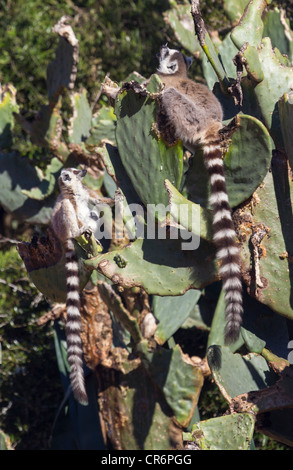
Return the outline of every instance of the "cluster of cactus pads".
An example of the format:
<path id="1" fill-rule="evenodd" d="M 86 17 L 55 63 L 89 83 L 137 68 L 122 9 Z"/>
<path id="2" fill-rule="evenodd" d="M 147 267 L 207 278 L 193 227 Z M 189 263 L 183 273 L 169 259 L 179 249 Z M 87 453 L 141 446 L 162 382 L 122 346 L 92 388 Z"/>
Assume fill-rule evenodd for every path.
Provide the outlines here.
<path id="1" fill-rule="evenodd" d="M 288 445 L 293 444 L 293 375 L 288 360 L 293 314 L 293 274 L 292 199 L 293 75 L 293 34 L 283 11 L 269 8 L 270 0 L 234 1 L 224 0 L 225 9 L 234 24 L 232 31 L 222 40 L 215 36 L 213 42 L 202 21 L 199 37 L 195 36 L 193 22 L 197 2 L 183 4 L 172 1 L 165 17 L 183 48 L 200 60 L 206 82 L 222 103 L 226 125 L 231 129 L 224 159 L 228 193 L 241 250 L 245 315 L 240 339 L 230 347 L 224 346 L 225 308 L 211 236 L 211 215 L 208 203 L 208 181 L 200 149 L 189 163 L 180 142 L 167 145 L 158 133 L 156 124 L 162 83 L 154 74 L 146 87 L 138 72 L 126 79 L 115 100 L 93 115 L 85 90 L 74 91 L 78 60 L 78 42 L 70 26 L 62 18 L 53 30 L 60 36 L 56 56 L 47 71 L 48 104 L 42 107 L 33 121 L 23 119 L 16 101 L 16 91 L 10 84 L 1 89 L 0 116 L 0 203 L 15 218 L 46 227 L 58 192 L 57 179 L 62 167 L 85 165 L 89 170 L 85 182 L 92 191 L 112 197 L 118 186 L 124 197 L 117 211 L 115 233 L 111 209 L 103 213 L 103 224 L 112 235 L 101 239 L 102 250 L 94 240 L 78 242 L 82 283 L 83 341 L 90 403 L 87 408 L 76 404 L 70 395 L 71 410 L 78 422 L 78 448 L 110 446 L 117 449 L 252 449 L 255 429 Z M 65 302 L 64 255 L 49 230 L 44 236 L 19 245 L 19 252 L 34 284 L 52 302 Z M 29 135 L 33 143 L 46 149 L 51 158 L 47 167 L 41 170 L 32 166 L 29 159 L 10 151 L 15 119 Z M 212 378 L 228 404 L 229 414 L 201 421 L 198 404 L 204 382 Z M 64 383 L 68 387 L 68 368 L 63 334 L 58 319 L 62 306 L 55 307 L 55 339 L 57 356 Z M 176 338 L 178 331 L 190 338 L 200 330 L 207 339 L 205 352 L 199 357 L 180 347 Z M 201 241 L 195 250 L 182 250 L 182 242 L 187 233 Z M 68 121 L 62 119 L 64 95 L 69 97 L 73 113 Z M 166 230 L 166 237 L 147 236 L 149 223 Z M 61 446 L 61 432 L 57 424 L 52 441 L 56 448 Z M 142 209 L 135 219 L 130 215 L 132 204 Z M 176 227 L 180 227 L 181 238 L 168 236 Z M 97 432 L 97 415 L 103 423 Z M 93 377 L 99 385 L 96 393 Z"/>

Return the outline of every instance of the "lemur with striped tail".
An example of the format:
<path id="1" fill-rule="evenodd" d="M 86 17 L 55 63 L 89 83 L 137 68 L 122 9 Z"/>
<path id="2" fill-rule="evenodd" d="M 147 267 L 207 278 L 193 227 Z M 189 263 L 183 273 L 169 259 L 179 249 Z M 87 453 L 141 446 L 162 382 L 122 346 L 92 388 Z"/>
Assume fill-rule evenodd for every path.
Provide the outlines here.
<path id="1" fill-rule="evenodd" d="M 198 145 L 202 146 L 204 157 L 204 161 L 210 180 L 210 204 L 213 210 L 213 238 L 217 251 L 216 255 L 221 264 L 219 271 L 223 284 L 223 288 L 225 292 L 226 312 L 225 340 L 227 344 L 236 341 L 240 333 L 243 312 L 242 299 L 242 288 L 239 251 L 236 241 L 236 236 L 227 193 L 223 164 L 223 154 L 219 132 L 222 128 L 223 113 L 220 103 L 214 95 L 205 85 L 197 83 L 187 77 L 187 73 L 191 60 L 178 51 L 163 45 L 158 55 L 159 65 L 157 72 L 165 86 L 162 95 L 162 106 L 168 123 L 174 131 L 176 139 L 180 139 L 186 148 L 193 152 Z"/>
<path id="2" fill-rule="evenodd" d="M 74 239 L 84 233 L 94 233 L 97 228 L 99 216 L 97 212 L 90 209 L 89 204 L 95 205 L 101 203 L 114 204 L 113 200 L 109 198 L 92 198 L 88 189 L 81 183 L 87 171 L 73 168 L 68 168 L 62 170 L 58 180 L 60 192 L 52 213 L 51 224 L 53 230 L 58 239 L 62 242 L 65 250 L 66 260 L 65 264 L 66 274 L 67 300 L 66 298 L 67 315 L 66 326 L 67 357 L 70 368 L 70 379 L 74 396 L 81 404 L 88 405 L 88 400 L 85 385 L 82 359 L 83 349 L 80 335 L 81 323 L 80 304 L 79 281 L 78 260 L 74 244 Z"/>

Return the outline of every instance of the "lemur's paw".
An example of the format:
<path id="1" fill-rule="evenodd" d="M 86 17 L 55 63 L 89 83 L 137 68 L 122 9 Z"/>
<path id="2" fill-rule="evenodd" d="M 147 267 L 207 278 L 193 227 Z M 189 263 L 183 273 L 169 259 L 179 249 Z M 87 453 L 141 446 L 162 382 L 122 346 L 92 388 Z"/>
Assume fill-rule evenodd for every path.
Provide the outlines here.
<path id="1" fill-rule="evenodd" d="M 87 241 L 90 240 L 91 236 L 92 236 L 93 232 L 90 228 L 86 228 L 83 232 L 82 234 L 83 234 Z"/>
<path id="2" fill-rule="evenodd" d="M 115 195 L 114 196 L 115 202 L 120 202 L 124 199 L 124 195 L 121 193 L 120 189 L 119 189 L 115 191 Z"/>

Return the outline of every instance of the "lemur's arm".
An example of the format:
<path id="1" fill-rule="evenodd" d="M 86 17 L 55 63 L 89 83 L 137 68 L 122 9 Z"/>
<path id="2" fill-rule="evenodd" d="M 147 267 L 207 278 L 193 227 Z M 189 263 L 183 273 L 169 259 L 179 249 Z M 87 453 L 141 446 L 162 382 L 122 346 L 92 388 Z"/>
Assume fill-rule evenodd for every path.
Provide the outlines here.
<path id="1" fill-rule="evenodd" d="M 114 199 L 100 196 L 92 197 L 89 198 L 89 203 L 93 205 L 108 205 L 111 207 L 113 207 L 114 206 L 116 202 L 120 202 L 123 198 L 123 196 L 119 189 L 115 191 Z"/>
<path id="2" fill-rule="evenodd" d="M 89 203 L 93 205 L 109 205 L 110 207 L 114 206 L 115 202 L 115 199 L 105 197 L 97 196 L 98 197 L 93 198 L 95 197 L 89 199 Z"/>

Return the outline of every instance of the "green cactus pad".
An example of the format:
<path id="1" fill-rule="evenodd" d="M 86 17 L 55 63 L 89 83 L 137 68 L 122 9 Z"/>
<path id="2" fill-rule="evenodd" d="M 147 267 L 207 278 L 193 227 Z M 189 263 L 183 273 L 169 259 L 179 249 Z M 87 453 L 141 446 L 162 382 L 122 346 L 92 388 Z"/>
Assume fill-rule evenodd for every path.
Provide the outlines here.
<path id="1" fill-rule="evenodd" d="M 20 243 L 18 246 L 18 252 L 23 260 L 31 280 L 39 291 L 43 293 L 45 297 L 49 299 L 53 302 L 66 302 L 66 282 L 65 259 L 65 253 L 58 240 L 53 235 L 49 229 L 47 237 L 43 237 L 29 243 Z M 84 262 L 88 257 L 87 252 L 76 243 L 76 250 L 78 257 L 80 287 L 80 291 L 82 290 L 90 278 L 91 272 L 85 267 Z"/>
<path id="2" fill-rule="evenodd" d="M 292 226 L 292 209 L 290 201 L 292 200 L 292 183 L 288 177 L 288 166 L 287 161 L 282 154 L 276 153 L 272 161 L 272 172 L 268 173 L 263 183 L 255 193 L 255 204 L 253 208 L 246 207 L 242 215 L 247 222 L 243 224 L 242 231 L 245 241 L 242 245 L 244 269 L 248 274 L 248 280 L 251 294 L 274 311 L 288 318 L 293 319 L 292 290 L 293 275 L 291 261 L 291 255 L 293 251 Z"/>
<path id="3" fill-rule="evenodd" d="M 222 394 L 228 403 L 232 403 L 232 399 L 236 400 L 239 395 L 246 394 L 248 401 L 247 406 L 249 406 L 254 413 L 258 413 L 260 423 L 262 421 L 262 412 L 266 418 L 264 424 L 261 428 L 261 432 L 271 437 L 292 446 L 293 439 L 292 432 L 292 426 L 286 426 L 292 416 L 292 389 L 293 385 L 292 374 L 287 362 L 273 355 L 268 351 L 264 350 L 261 356 L 257 354 L 249 354 L 243 357 L 239 354 L 232 354 L 227 347 L 212 346 L 208 351 L 208 362 L 212 372 L 213 377 Z M 245 398 L 240 396 L 240 401 L 245 407 Z M 280 367 L 279 373 L 275 373 L 273 369 Z M 266 360 L 271 361 L 272 367 L 269 367 Z"/>
<path id="4" fill-rule="evenodd" d="M 167 180 L 164 183 L 169 195 L 169 204 L 171 220 L 172 220 L 181 225 L 187 230 L 200 237 L 206 240 L 212 240 L 212 215 L 211 211 L 202 207 L 198 204 L 196 204 L 187 199 Z"/>
<path id="5" fill-rule="evenodd" d="M 240 126 L 233 135 L 230 147 L 224 158 L 225 173 L 228 193 L 231 206 L 235 207 L 248 198 L 262 182 L 270 166 L 272 151 L 272 145 L 269 133 L 263 124 L 254 117 L 246 115 L 240 115 Z"/>
<path id="6" fill-rule="evenodd" d="M 98 372 L 98 380 L 102 385 L 99 395 L 100 412 L 106 424 L 107 435 L 114 449 L 123 450 L 163 450 L 175 448 L 181 445 L 181 437 L 182 431 L 174 425 L 172 418 L 172 412 L 159 388 L 154 383 L 139 359 L 130 359 L 128 350 L 115 348 L 114 352 L 116 360 L 115 368 L 101 367 Z"/>
<path id="7" fill-rule="evenodd" d="M 184 440 L 195 442 L 196 446 L 201 450 L 246 450 L 249 448 L 253 436 L 255 421 L 254 417 L 250 414 L 246 413 L 240 413 L 214 418 L 197 423 L 193 425 L 191 433 L 184 433 Z"/>
<path id="8" fill-rule="evenodd" d="M 15 218 L 19 220 L 26 220 L 26 222 L 41 224 L 47 224 L 50 220 L 53 205 L 55 201 L 54 197 L 50 196 L 43 200 L 38 200 L 30 198 L 25 194 L 25 191 L 31 192 L 31 188 L 38 188 L 41 183 L 40 176 L 34 167 L 30 164 L 29 159 L 20 156 L 14 153 L 10 153 L 2 154 L 0 151 L 0 202 L 3 207 L 8 213 L 12 213 Z"/>
<path id="9" fill-rule="evenodd" d="M 97 114 L 94 115 L 92 119 L 92 124 L 90 132 L 90 135 L 86 141 L 85 144 L 90 147 L 95 146 L 95 147 L 101 145 L 102 141 L 106 141 L 112 144 L 112 145 L 116 145 L 115 126 L 116 121 L 116 117 L 113 111 L 113 107 L 102 107 Z"/>
<path id="10" fill-rule="evenodd" d="M 183 427 L 187 427 L 194 413 L 203 383 L 203 376 L 199 368 L 194 367 L 193 365 L 184 361 L 180 347 L 177 344 L 171 351 L 163 348 L 158 348 L 153 352 L 148 351 L 148 341 L 144 341 L 139 344 L 139 350 L 141 354 L 143 364 L 153 380 L 163 393 L 168 404 L 171 408 L 178 423 Z"/>
<path id="11" fill-rule="evenodd" d="M 89 137 L 92 124 L 92 113 L 87 98 L 87 92 L 84 88 L 81 92 L 72 93 L 71 98 L 72 112 L 72 116 L 70 120 L 70 124 L 68 130 L 68 135 L 70 143 L 79 144 L 83 142 Z"/>
<path id="12" fill-rule="evenodd" d="M 280 117 L 281 126 L 284 145 L 290 164 L 292 171 L 293 169 L 293 150 L 292 146 L 293 136 L 293 92 L 289 93 L 285 93 L 283 97 L 279 100 L 278 104 L 278 108 Z"/>
<path id="13" fill-rule="evenodd" d="M 243 297 L 245 312 L 243 320 L 243 327 L 241 331 L 241 335 L 249 352 L 262 352 L 262 348 L 266 347 L 275 354 L 282 357 L 287 357 L 288 353 L 288 349 L 289 335 L 287 325 L 287 319 L 283 316 L 279 315 L 263 303 L 260 302 L 246 292 L 245 287 L 243 293 Z"/>
<path id="14" fill-rule="evenodd" d="M 59 159 L 53 158 L 48 166 L 44 172 L 39 171 L 39 175 L 40 181 L 37 186 L 33 187 L 29 190 L 24 189 L 22 190 L 23 194 L 27 195 L 30 199 L 43 200 L 52 194 L 56 186 L 57 179 L 60 173 L 61 167 L 62 169 L 62 164 Z"/>
<path id="15" fill-rule="evenodd" d="M 238 1 L 232 0 L 224 0 L 224 9 L 227 14 L 232 22 L 234 23 L 238 22 L 241 18 L 243 14 L 245 9 L 249 2 L 249 0 L 236 0 Z"/>
<path id="16" fill-rule="evenodd" d="M 252 391 L 264 389 L 274 384 L 278 376 L 269 367 L 266 360 L 261 356 L 255 353 L 251 353 L 242 357 L 240 354 L 233 354 L 227 346 L 214 346 L 209 347 L 207 355 L 208 363 L 215 381 L 225 399 L 230 403 L 233 398 L 241 394 Z"/>
<path id="17" fill-rule="evenodd" d="M 235 207 L 250 197 L 256 189 L 262 182 L 270 166 L 272 148 L 270 136 L 264 125 L 257 119 L 248 115 L 239 115 L 239 128 L 234 132 L 229 149 L 224 158 L 224 162 L 227 190 L 231 207 Z M 195 155 L 192 162 L 192 166 L 188 172 L 185 184 L 189 194 L 189 199 L 204 207 L 208 206 L 209 189 L 208 176 L 204 164 L 202 154 L 198 151 Z"/>
<path id="18" fill-rule="evenodd" d="M 115 250 L 87 261 L 86 264 L 93 269 L 97 269 L 114 283 L 126 287 L 142 286 L 148 294 L 167 295 L 182 295 L 187 290 L 191 288 L 200 288 L 212 282 L 217 278 L 216 269 L 214 265 L 214 252 L 212 246 L 206 242 L 202 241 L 198 250 L 190 251 L 181 250 L 181 240 L 176 240 L 138 239 L 121 250 Z M 127 262 L 126 266 L 122 268 L 118 266 L 116 261 L 117 255 L 121 255 Z"/>
<path id="19" fill-rule="evenodd" d="M 250 352 L 261 353 L 266 345 L 270 350 L 279 355 L 284 357 L 288 354 L 287 345 L 289 340 L 287 327 L 285 318 L 279 315 L 257 300 L 246 293 L 244 288 L 243 293 L 244 310 L 243 323 L 239 339 L 236 342 L 229 345 L 229 349 L 233 352 L 237 351 L 245 344 L 246 349 Z M 207 346 L 216 345 L 225 345 L 224 335 L 225 325 L 226 327 L 224 292 L 222 291 L 218 300 L 212 322 Z"/>
<path id="20" fill-rule="evenodd" d="M 263 347 L 264 348 L 266 343 L 251 332 L 247 330 L 244 328 L 242 328 L 241 333 L 243 339 L 245 343 L 247 349 L 251 352 L 255 352 L 259 354 L 263 351 Z"/>
<path id="21" fill-rule="evenodd" d="M 194 33 L 194 28 L 192 19 L 190 15 L 190 5 L 180 5 L 176 4 L 176 7 L 169 10 L 164 13 L 164 18 L 167 24 L 172 28 L 177 39 L 182 46 L 188 51 L 193 54 L 200 55 L 202 52 L 199 42 Z"/>
<path id="22" fill-rule="evenodd" d="M 29 277 L 33 283 L 42 294 L 53 302 L 58 302 L 62 303 L 66 302 L 66 283 L 65 260 L 65 256 L 55 265 L 50 267 L 42 268 L 38 270 L 34 270 L 29 273 Z"/>
<path id="23" fill-rule="evenodd" d="M 236 79 L 236 68 L 232 61 L 234 57 L 238 51 L 231 39 L 230 34 L 228 34 L 220 44 L 217 44 L 217 48 L 224 68 L 226 73 L 227 77 L 231 78 Z M 214 86 L 218 79 L 217 75 L 213 67 L 208 59 L 206 55 L 202 59 L 202 65 L 204 77 L 207 83 L 208 87 L 212 90 L 214 89 Z"/>
<path id="24" fill-rule="evenodd" d="M 258 50 L 256 47 L 251 45 L 247 43 L 243 49 L 242 49 L 245 60 L 249 63 L 249 67 L 247 67 L 247 71 L 248 75 L 253 81 L 258 82 L 256 83 L 261 82 L 264 78 L 264 73 L 262 69 L 262 66 L 259 59 Z"/>
<path id="25" fill-rule="evenodd" d="M 267 12 L 264 21 L 264 27 L 263 36 L 271 38 L 273 48 L 277 48 L 280 52 L 288 57 L 287 65 L 291 64 L 293 57 L 293 32 L 290 27 L 290 21 L 285 16 L 285 10 L 280 11 L 276 6 L 274 9 Z"/>
<path id="26" fill-rule="evenodd" d="M 163 345 L 179 328 L 190 315 L 198 301 L 201 295 L 201 290 L 188 290 L 183 296 L 153 296 L 152 311 L 158 323 L 154 336 L 158 344 Z"/>
<path id="27" fill-rule="evenodd" d="M 255 47 L 259 46 L 263 35 L 263 31 L 264 27 L 263 23 L 262 18 L 263 13 L 267 5 L 271 3 L 271 0 L 251 0 L 244 13 L 239 23 L 233 30 L 231 34 L 231 38 L 234 43 L 238 48 L 240 50 L 245 43 L 249 43 L 250 45 Z"/>
<path id="28" fill-rule="evenodd" d="M 135 190 L 144 204 L 162 204 L 168 206 L 168 196 L 164 187 L 164 179 L 169 179 L 175 187 L 179 187 L 183 171 L 183 149 L 180 143 L 167 148 L 163 140 L 157 136 L 154 128 L 158 109 L 156 101 L 147 93 L 138 93 L 130 89 L 119 94 L 116 101 L 115 110 L 117 117 L 116 139 L 121 160 Z M 161 91 L 162 83 L 156 75 L 152 77 L 148 88 L 152 93 Z M 156 216 L 159 220 L 166 217 L 164 210 L 162 216 L 160 212 Z"/>
<path id="29" fill-rule="evenodd" d="M 265 78 L 255 87 L 255 93 L 263 115 L 264 123 L 269 130 L 276 146 L 282 146 L 282 137 L 277 107 L 278 101 L 286 92 L 290 92 L 293 85 L 293 67 L 288 67 L 281 63 L 278 56 L 273 49 L 270 38 L 264 38 L 261 46 L 259 49 L 259 58 Z M 275 77 L 276 83 L 272 82 L 272 77 Z"/>
<path id="30" fill-rule="evenodd" d="M 230 85 L 230 82 L 218 51 L 215 46 L 208 33 L 205 29 L 204 39 L 204 43 L 202 44 L 202 48 L 209 62 L 213 68 L 216 75 L 223 89 L 226 93 Z M 211 86 L 211 83 L 208 84 Z"/>

